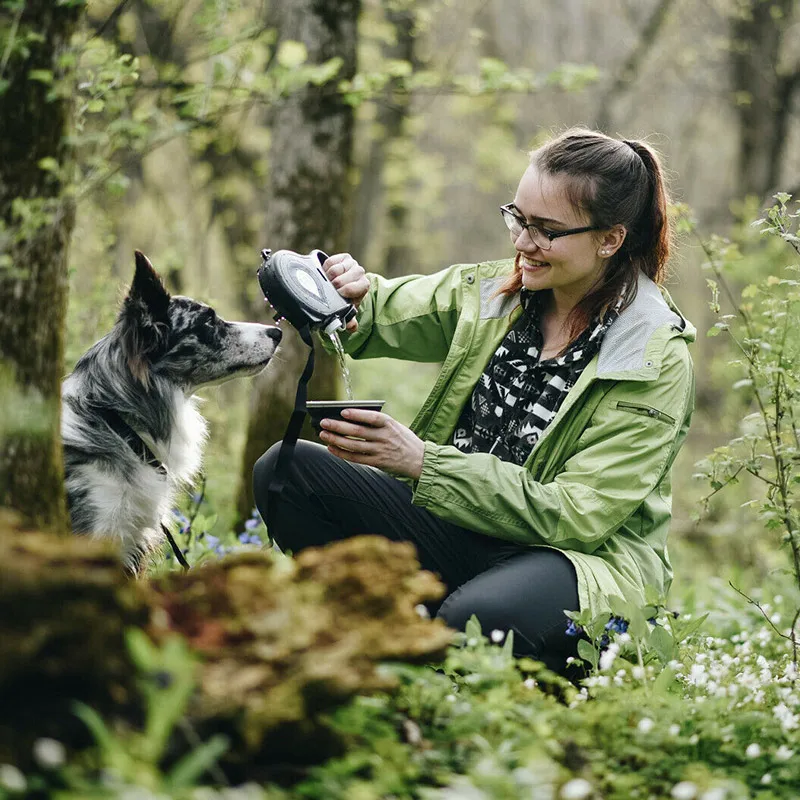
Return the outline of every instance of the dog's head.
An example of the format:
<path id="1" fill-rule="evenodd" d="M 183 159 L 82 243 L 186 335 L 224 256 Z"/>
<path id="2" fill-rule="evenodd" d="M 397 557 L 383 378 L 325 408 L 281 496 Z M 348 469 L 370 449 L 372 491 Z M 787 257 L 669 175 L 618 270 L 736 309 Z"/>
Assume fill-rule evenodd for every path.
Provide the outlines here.
<path id="1" fill-rule="evenodd" d="M 169 294 L 146 256 L 136 250 L 134 278 L 118 319 L 123 355 L 132 375 L 147 388 L 152 376 L 162 376 L 191 392 L 203 386 L 224 381 L 237 376 L 257 374 L 269 362 L 281 337 L 280 328 L 253 323 L 228 322 L 219 317 L 211 307 L 186 297 Z"/>

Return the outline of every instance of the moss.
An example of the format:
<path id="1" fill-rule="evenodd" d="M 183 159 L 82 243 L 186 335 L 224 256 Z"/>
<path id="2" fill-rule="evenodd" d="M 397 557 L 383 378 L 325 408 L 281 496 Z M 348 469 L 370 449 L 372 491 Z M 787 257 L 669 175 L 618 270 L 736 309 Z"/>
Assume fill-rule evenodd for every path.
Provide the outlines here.
<path id="1" fill-rule="evenodd" d="M 4 653 L 0 663 L 0 705 L 5 723 L 0 727 L 0 760 L 24 765 L 30 756 L 30 745 L 35 738 L 46 735 L 81 745 L 88 742 L 86 732 L 71 710 L 74 699 L 84 701 L 108 716 L 123 711 L 130 716 L 135 703 L 134 672 L 125 647 L 125 628 L 146 623 L 149 617 L 143 586 L 128 580 L 113 549 L 107 544 L 83 539 L 22 530 L 9 515 L 0 514 L 0 636 Z"/>
<path id="2" fill-rule="evenodd" d="M 199 691 L 192 712 L 195 723 L 208 732 L 222 729 L 234 737 L 233 757 L 243 763 L 313 763 L 336 751 L 336 743 L 324 723 L 324 712 L 355 695 L 392 688 L 395 681 L 379 668 L 382 661 L 393 660 L 421 662 L 441 660 L 453 634 L 441 622 L 422 619 L 414 609 L 419 603 L 440 598 L 444 588 L 432 574 L 420 571 L 413 546 L 375 537 L 356 537 L 318 549 L 307 549 L 294 561 L 272 559 L 268 554 L 241 554 L 183 574 L 172 574 L 152 587 L 164 612 L 150 630 L 156 639 L 178 630 L 203 657 Z"/>

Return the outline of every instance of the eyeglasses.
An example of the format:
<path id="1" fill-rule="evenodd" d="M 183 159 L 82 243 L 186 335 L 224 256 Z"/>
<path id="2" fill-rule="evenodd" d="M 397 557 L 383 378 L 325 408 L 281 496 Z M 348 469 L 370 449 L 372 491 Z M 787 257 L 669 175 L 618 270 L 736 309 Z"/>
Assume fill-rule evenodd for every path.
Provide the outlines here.
<path id="1" fill-rule="evenodd" d="M 527 223 L 525 219 L 515 212 L 513 203 L 500 206 L 500 210 L 505 223 L 512 236 L 516 239 L 521 235 L 523 230 L 527 230 L 531 239 L 538 248 L 545 251 L 551 249 L 553 240 L 566 236 L 596 230 L 602 230 L 600 226 L 587 226 L 558 231 L 554 231 L 532 223 Z"/>

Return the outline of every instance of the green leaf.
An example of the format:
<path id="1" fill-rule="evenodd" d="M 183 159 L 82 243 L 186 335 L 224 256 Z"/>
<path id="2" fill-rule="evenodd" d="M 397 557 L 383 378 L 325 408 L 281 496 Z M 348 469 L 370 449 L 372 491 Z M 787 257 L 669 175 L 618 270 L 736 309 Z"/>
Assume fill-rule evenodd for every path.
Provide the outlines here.
<path id="1" fill-rule="evenodd" d="M 53 81 L 53 73 L 48 70 L 31 70 L 28 74 L 29 80 L 36 81 L 48 85 L 52 85 Z"/>
<path id="2" fill-rule="evenodd" d="M 474 613 L 466 623 L 465 632 L 468 640 L 474 638 L 480 640 L 482 633 L 481 625 L 476 615 Z"/>
<path id="3" fill-rule="evenodd" d="M 96 98 L 89 101 L 86 106 L 86 110 L 90 113 L 97 113 L 103 111 L 105 107 L 105 103 L 103 99 Z"/>
<path id="4" fill-rule="evenodd" d="M 222 754 L 226 752 L 229 746 L 229 740 L 224 735 L 215 735 L 209 740 L 188 754 L 179 761 L 169 775 L 167 781 L 168 787 L 172 789 L 182 789 L 192 787 L 207 770 L 216 763 Z"/>
<path id="5" fill-rule="evenodd" d="M 46 157 L 39 160 L 38 163 L 39 168 L 45 171 L 50 172 L 54 172 L 58 171 L 59 167 L 59 162 L 55 158 L 51 157 Z"/>
<path id="6" fill-rule="evenodd" d="M 586 661 L 591 665 L 593 669 L 596 669 L 599 661 L 599 654 L 595 647 L 585 640 L 583 639 L 578 641 L 577 648 L 578 655 L 585 661 Z"/>
<path id="7" fill-rule="evenodd" d="M 649 644 L 656 652 L 661 662 L 665 664 L 669 662 L 674 657 L 675 644 L 672 635 L 663 627 L 657 626 L 650 632 L 649 639 Z"/>
<path id="8" fill-rule="evenodd" d="M 306 46 L 301 42 L 291 40 L 287 40 L 280 43 L 276 56 L 276 60 L 278 64 L 288 69 L 296 68 L 302 65 L 307 59 L 308 55 Z"/>

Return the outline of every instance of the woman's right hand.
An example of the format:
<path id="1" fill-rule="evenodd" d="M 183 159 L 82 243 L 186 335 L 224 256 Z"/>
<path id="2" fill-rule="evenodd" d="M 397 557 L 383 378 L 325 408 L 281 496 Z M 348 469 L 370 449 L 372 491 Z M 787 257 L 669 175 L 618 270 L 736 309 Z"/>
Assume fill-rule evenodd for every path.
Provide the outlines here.
<path id="1" fill-rule="evenodd" d="M 351 302 L 357 308 L 370 289 L 370 285 L 363 267 L 348 253 L 340 253 L 328 257 L 322 266 L 328 278 L 341 296 Z M 358 326 L 356 318 L 347 323 L 346 330 L 352 332 L 356 330 Z"/>

